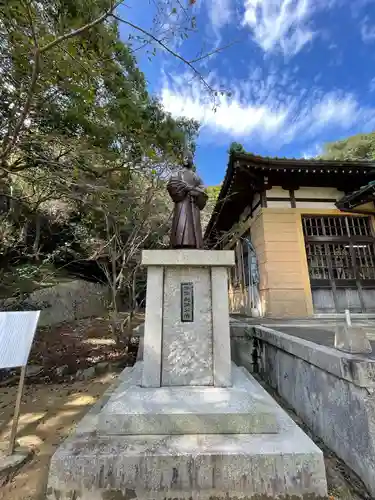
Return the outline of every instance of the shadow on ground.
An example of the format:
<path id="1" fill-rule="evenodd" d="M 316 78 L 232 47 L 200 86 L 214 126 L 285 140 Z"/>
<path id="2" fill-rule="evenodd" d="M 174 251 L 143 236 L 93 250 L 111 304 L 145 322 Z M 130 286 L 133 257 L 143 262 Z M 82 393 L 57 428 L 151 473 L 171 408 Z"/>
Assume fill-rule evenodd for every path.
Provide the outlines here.
<path id="1" fill-rule="evenodd" d="M 114 381 L 116 375 L 108 374 L 86 382 L 77 382 L 65 384 L 41 385 L 28 385 L 25 390 L 22 406 L 17 440 L 20 446 L 32 449 L 35 453 L 31 461 L 24 466 L 12 481 L 0 489 L 0 499 L 13 500 L 44 500 L 45 490 L 50 459 L 56 448 L 70 433 L 74 427 Z M 16 387 L 0 389 L 0 442 L 4 443 L 8 440 L 16 395 Z"/>

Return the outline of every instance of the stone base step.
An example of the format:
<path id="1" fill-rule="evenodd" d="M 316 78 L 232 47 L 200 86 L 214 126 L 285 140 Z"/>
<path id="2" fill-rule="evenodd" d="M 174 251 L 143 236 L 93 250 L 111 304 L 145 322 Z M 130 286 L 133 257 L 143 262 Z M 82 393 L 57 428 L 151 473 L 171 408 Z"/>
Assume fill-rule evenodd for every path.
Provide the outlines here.
<path id="1" fill-rule="evenodd" d="M 137 363 L 137 367 L 112 396 L 101 412 L 98 421 L 98 432 L 108 435 L 165 435 L 188 434 L 247 434 L 274 433 L 278 432 L 278 425 L 273 405 L 262 397 L 255 394 L 251 383 L 239 369 L 235 368 L 233 372 L 233 386 L 228 388 L 184 386 L 180 387 L 140 388 L 142 363 Z"/>
<path id="2" fill-rule="evenodd" d="M 249 434 L 212 434 L 115 436 L 98 433 L 98 423 L 103 407 L 103 401 L 96 405 L 82 421 L 76 433 L 63 443 L 52 457 L 47 490 L 47 500 L 70 500 L 74 498 L 81 500 L 173 500 L 236 500 L 240 499 L 253 500 L 276 498 L 280 500 L 314 500 L 328 497 L 323 456 L 322 452 L 246 370 L 235 367 L 233 371 L 234 377 L 241 380 L 241 386 L 251 388 L 254 398 L 272 405 L 279 427 L 279 433 Z M 122 383 L 138 372 L 140 367 L 138 362 L 135 368 L 127 370 L 121 377 Z M 123 390 L 120 385 L 114 392 Z"/>

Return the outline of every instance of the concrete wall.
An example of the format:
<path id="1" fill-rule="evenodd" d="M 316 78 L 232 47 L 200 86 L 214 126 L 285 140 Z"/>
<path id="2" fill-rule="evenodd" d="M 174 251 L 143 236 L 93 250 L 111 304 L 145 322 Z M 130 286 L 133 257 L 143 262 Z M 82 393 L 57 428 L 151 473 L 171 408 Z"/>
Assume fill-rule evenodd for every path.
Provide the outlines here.
<path id="1" fill-rule="evenodd" d="M 55 286 L 37 290 L 32 293 L 21 303 L 13 299 L 7 299 L 0 302 L 0 310 L 41 310 L 38 326 L 48 326 L 78 319 L 89 317 L 94 315 L 99 316 L 106 313 L 108 309 L 109 289 L 102 285 L 81 280 L 75 280 L 73 281 L 59 284 Z"/>
<path id="2" fill-rule="evenodd" d="M 251 371 L 255 371 L 289 403 L 313 432 L 353 470 L 359 475 L 373 496 L 375 495 L 375 361 L 364 357 L 347 354 L 263 327 L 251 328 L 238 324 L 231 327 L 232 341 L 232 356 L 235 362 Z"/>
<path id="3" fill-rule="evenodd" d="M 260 278 L 260 291 L 263 314 L 268 317 L 304 317 L 313 314 L 310 288 L 300 213 L 296 210 L 290 209 L 263 208 L 251 226 L 251 239 L 255 247 L 259 264 Z"/>

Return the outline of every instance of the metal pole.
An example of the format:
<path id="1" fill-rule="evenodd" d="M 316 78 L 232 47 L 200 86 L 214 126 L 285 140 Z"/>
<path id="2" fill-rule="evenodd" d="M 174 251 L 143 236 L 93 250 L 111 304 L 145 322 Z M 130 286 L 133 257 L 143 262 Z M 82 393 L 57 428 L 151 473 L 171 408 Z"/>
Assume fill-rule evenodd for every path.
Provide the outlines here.
<path id="1" fill-rule="evenodd" d="M 23 392 L 26 373 L 26 365 L 21 367 L 21 371 L 20 378 L 17 395 L 13 420 L 11 432 L 10 439 L 8 454 L 12 455 L 14 451 L 17 431 L 20 412 L 21 401 Z"/>
<path id="2" fill-rule="evenodd" d="M 352 326 L 351 318 L 349 309 L 345 309 L 345 315 L 347 326 Z"/>

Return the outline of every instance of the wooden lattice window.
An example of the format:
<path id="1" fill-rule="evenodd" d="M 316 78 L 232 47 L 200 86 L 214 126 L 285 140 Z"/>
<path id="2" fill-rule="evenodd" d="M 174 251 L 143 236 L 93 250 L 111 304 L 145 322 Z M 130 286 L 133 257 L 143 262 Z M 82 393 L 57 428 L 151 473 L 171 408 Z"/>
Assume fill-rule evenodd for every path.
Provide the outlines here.
<path id="1" fill-rule="evenodd" d="M 372 237 L 371 223 L 369 217 L 343 216 L 333 216 L 329 217 L 317 216 L 305 216 L 302 218 L 304 235 L 306 239 L 317 237 L 338 238 L 365 237 Z"/>
<path id="2" fill-rule="evenodd" d="M 310 279 L 315 280 L 375 280 L 375 255 L 374 238 L 372 234 L 371 222 L 369 217 L 345 216 L 333 216 L 329 217 L 317 216 L 304 216 L 302 220 Z"/>

